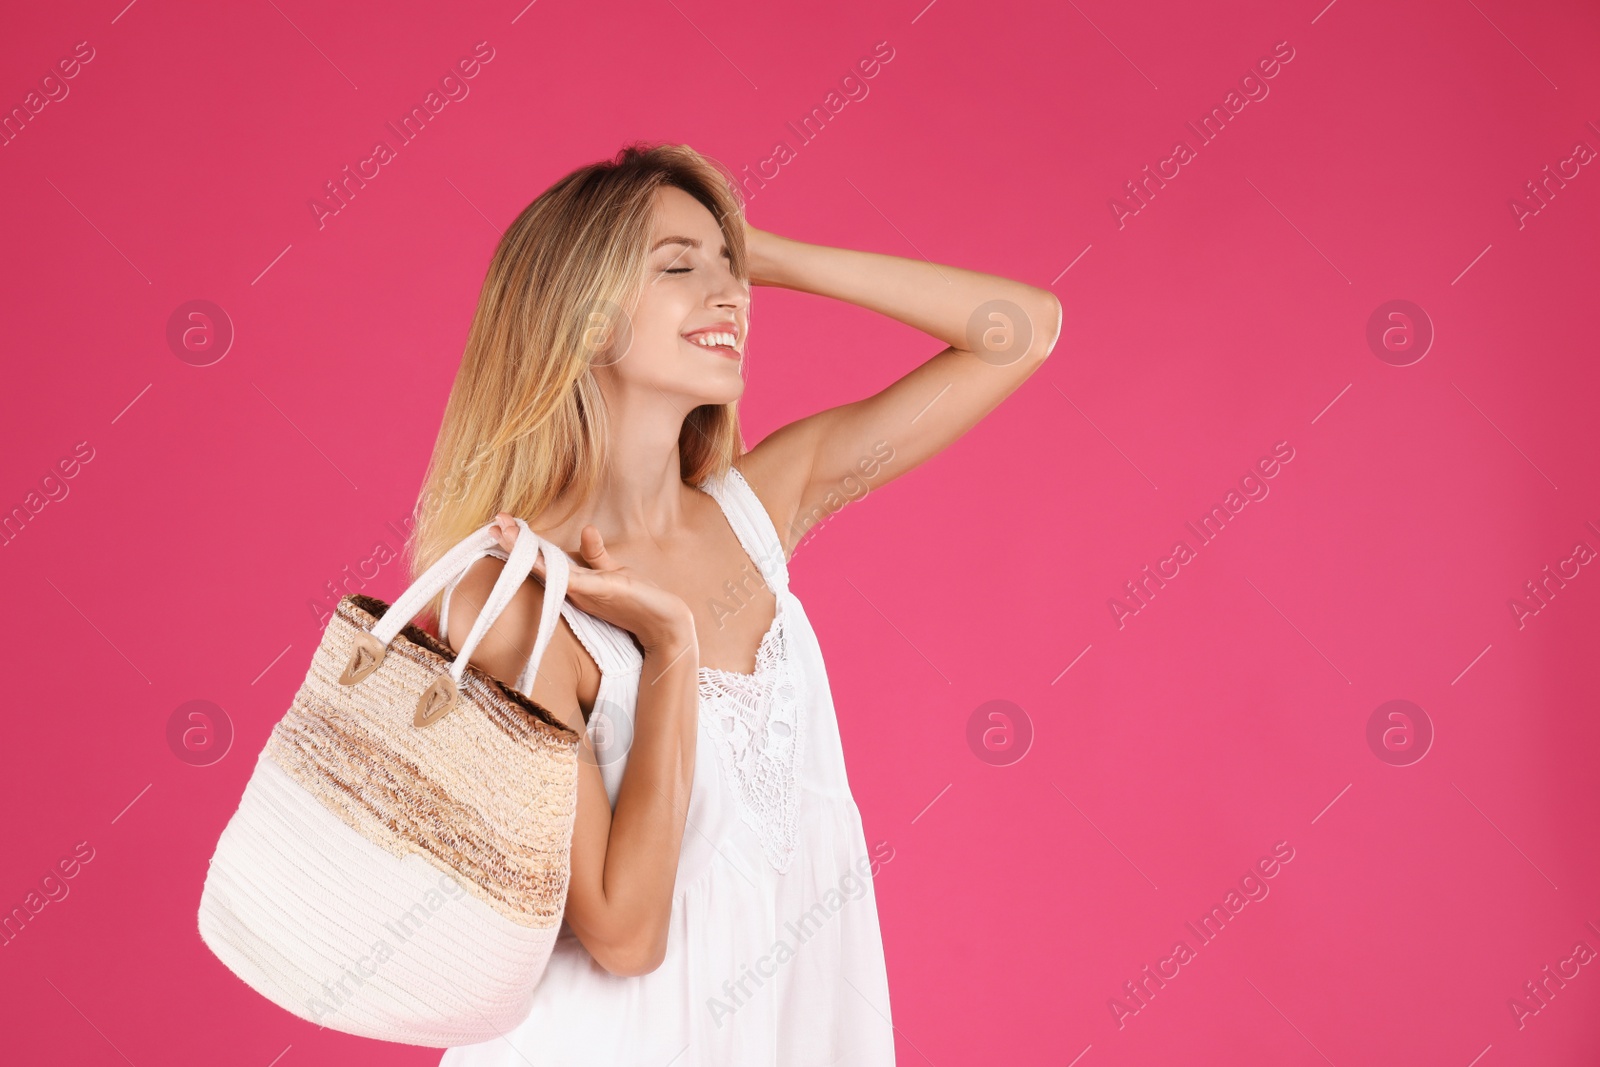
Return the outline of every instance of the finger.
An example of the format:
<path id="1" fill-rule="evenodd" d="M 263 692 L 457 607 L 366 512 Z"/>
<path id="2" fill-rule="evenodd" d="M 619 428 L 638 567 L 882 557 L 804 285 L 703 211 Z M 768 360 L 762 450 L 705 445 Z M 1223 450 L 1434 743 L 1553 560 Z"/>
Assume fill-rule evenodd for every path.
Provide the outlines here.
<path id="1" fill-rule="evenodd" d="M 608 554 L 599 530 L 594 525 L 585 525 L 580 535 L 580 552 L 587 565 L 598 570 L 613 569 L 617 566 Z"/>
<path id="2" fill-rule="evenodd" d="M 587 572 L 587 568 L 575 565 L 568 554 L 557 546 L 545 546 L 539 553 L 532 566 L 532 573 L 543 582 L 546 576 L 547 568 L 547 558 L 550 553 L 559 552 L 567 558 L 569 576 Z"/>
<path id="3" fill-rule="evenodd" d="M 504 550 L 510 552 L 514 546 L 516 536 L 520 532 L 513 517 L 505 512 L 499 512 L 495 517 L 494 522 L 497 527 L 496 533 L 497 541 Z"/>
<path id="4" fill-rule="evenodd" d="M 609 588 L 597 570 L 574 564 L 569 559 L 569 566 L 567 570 L 566 595 L 605 595 Z M 530 571 L 542 586 L 547 584 L 547 571 L 545 553 L 542 552 Z"/>

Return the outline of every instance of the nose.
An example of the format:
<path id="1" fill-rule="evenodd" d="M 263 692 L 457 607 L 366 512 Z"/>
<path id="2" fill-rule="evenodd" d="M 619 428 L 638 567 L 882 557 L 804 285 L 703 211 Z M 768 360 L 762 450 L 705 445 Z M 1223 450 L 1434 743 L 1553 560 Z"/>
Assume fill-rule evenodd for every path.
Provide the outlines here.
<path id="1" fill-rule="evenodd" d="M 747 283 L 736 276 L 728 265 L 724 264 L 715 276 L 717 281 L 708 294 L 708 306 L 733 310 L 747 309 L 751 300 L 750 287 Z"/>

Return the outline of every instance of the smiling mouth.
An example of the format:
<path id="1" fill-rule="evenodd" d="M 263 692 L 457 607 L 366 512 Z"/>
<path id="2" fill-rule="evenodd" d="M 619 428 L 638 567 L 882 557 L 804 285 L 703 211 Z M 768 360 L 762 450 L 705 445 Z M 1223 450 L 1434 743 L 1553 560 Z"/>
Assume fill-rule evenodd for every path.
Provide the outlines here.
<path id="1" fill-rule="evenodd" d="M 740 359 L 743 355 L 737 348 L 732 345 L 724 343 L 712 344 L 704 342 L 698 339 L 684 338 L 687 343 L 696 347 L 706 349 L 735 360 Z"/>

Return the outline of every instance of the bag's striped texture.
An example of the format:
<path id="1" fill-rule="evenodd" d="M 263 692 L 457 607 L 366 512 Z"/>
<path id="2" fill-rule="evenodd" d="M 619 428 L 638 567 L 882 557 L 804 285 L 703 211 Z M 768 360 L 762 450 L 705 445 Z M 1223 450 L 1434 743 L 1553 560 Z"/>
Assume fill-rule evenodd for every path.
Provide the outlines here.
<path id="1" fill-rule="evenodd" d="M 407 715 L 395 731 L 395 709 L 408 710 L 455 656 L 425 631 L 409 625 L 391 646 L 378 671 L 355 687 L 337 682 L 352 654 L 356 632 L 368 630 L 388 606 L 363 596 L 344 597 L 289 711 L 273 730 L 266 749 L 291 777 L 367 839 L 398 855 L 416 850 L 459 877 L 465 889 L 520 926 L 559 927 L 571 868 L 558 860 L 569 850 L 576 801 L 577 735 L 531 701 L 480 672 L 467 672 L 461 686 L 462 706 L 431 727 L 415 728 Z"/>
<path id="2" fill-rule="evenodd" d="M 496 536 L 488 526 L 455 547 L 393 605 L 358 594 L 342 598 L 286 715 L 275 725 L 212 857 L 201 896 L 198 925 L 205 944 L 250 987 L 297 1016 L 338 1031 L 434 1048 L 479 1043 L 508 1032 L 527 1016 L 560 927 L 570 875 L 570 847 L 576 809 L 579 736 L 532 701 L 468 663 L 474 649 L 542 553 L 546 560 L 547 601 L 535 654 L 548 646 L 566 584 L 566 558 L 519 522 L 522 536 L 459 656 L 407 616 Z M 448 672 L 460 694 L 453 709 L 424 726 L 412 721 L 421 697 Z M 362 637 L 383 645 L 382 632 L 391 635 L 374 672 L 352 685 L 339 683 Z"/>

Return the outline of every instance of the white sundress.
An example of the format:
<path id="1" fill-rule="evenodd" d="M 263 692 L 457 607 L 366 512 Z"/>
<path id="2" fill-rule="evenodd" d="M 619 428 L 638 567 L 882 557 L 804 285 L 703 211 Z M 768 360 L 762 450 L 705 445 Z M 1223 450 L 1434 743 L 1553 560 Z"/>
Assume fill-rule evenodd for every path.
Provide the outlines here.
<path id="1" fill-rule="evenodd" d="M 648 975 L 619 978 L 600 967 L 564 920 L 528 1019 L 501 1038 L 446 1050 L 439 1067 L 625 1067 L 883 1067 L 894 1063 L 893 1028 L 873 877 L 894 852 L 886 841 L 867 848 L 860 814 L 849 789 L 837 721 L 820 646 L 800 602 L 790 591 L 782 543 L 762 503 L 735 467 L 722 479 L 703 482 L 777 600 L 777 615 L 760 643 L 752 675 L 701 668 L 698 745 L 664 962 Z M 575 607 L 569 599 L 561 613 L 599 667 L 602 681 L 587 727 L 610 802 L 614 807 L 625 770 L 643 658 L 630 633 Z M 529 693 L 537 664 L 530 662 L 516 686 Z M 448 588 L 439 613 L 442 637 L 448 612 Z"/>

